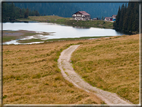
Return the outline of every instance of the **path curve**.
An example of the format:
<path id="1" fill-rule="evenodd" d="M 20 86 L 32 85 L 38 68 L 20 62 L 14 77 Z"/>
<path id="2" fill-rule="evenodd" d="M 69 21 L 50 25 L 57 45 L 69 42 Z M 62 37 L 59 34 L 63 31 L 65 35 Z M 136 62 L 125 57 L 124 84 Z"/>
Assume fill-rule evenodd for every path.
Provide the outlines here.
<path id="1" fill-rule="evenodd" d="M 76 49 L 77 49 L 79 45 L 73 45 L 71 46 L 63 51 L 62 51 L 60 56 L 58 60 L 58 66 L 61 71 L 62 74 L 64 78 L 75 85 L 75 86 L 88 92 L 92 92 L 105 102 L 105 103 L 110 105 L 113 104 L 124 104 L 129 105 L 131 104 L 132 106 L 132 103 L 128 101 L 127 101 L 124 99 L 119 97 L 117 94 L 105 91 L 102 90 L 92 86 L 83 80 L 80 75 L 77 74 L 72 67 L 72 64 L 70 62 L 71 55 L 75 50 Z"/>

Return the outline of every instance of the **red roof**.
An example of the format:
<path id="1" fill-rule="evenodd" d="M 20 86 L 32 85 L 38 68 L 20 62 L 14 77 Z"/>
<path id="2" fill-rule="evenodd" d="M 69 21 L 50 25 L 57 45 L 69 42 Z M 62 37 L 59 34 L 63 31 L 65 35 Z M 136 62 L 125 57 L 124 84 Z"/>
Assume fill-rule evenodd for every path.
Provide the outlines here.
<path id="1" fill-rule="evenodd" d="M 75 14 L 79 13 L 83 15 L 91 15 L 84 11 L 79 11 L 75 13 L 73 14 Z"/>

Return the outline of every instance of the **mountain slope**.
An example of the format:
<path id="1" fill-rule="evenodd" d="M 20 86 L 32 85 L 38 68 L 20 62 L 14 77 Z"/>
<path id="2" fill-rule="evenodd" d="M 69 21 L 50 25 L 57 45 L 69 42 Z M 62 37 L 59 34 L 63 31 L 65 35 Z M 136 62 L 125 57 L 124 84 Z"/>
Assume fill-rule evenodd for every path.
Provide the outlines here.
<path id="1" fill-rule="evenodd" d="M 97 17 L 101 18 L 104 17 L 109 17 L 113 15 L 114 13 L 116 15 L 118 11 L 119 7 L 120 6 L 124 3 L 75 3 L 74 5 L 79 7 L 83 10 L 84 10 L 90 14 L 92 18 Z"/>
<path id="2" fill-rule="evenodd" d="M 13 3 L 17 6 L 21 8 L 28 8 L 32 10 L 38 10 L 38 12 L 42 15 L 54 15 L 52 14 L 57 15 L 63 17 L 72 17 L 72 14 L 79 10 L 82 11 L 82 10 L 88 12 L 91 16 L 91 18 L 98 17 L 100 18 L 105 17 L 109 17 L 113 15 L 113 14 L 117 14 L 119 6 L 120 6 L 124 3 Z"/>
<path id="3" fill-rule="evenodd" d="M 70 3 L 14 3 L 15 5 L 21 8 L 28 8 L 32 10 L 38 10 L 38 12 L 42 15 L 54 15 L 52 14 L 64 17 L 71 17 L 73 13 L 79 10 L 80 10 L 80 8 L 75 6 Z"/>

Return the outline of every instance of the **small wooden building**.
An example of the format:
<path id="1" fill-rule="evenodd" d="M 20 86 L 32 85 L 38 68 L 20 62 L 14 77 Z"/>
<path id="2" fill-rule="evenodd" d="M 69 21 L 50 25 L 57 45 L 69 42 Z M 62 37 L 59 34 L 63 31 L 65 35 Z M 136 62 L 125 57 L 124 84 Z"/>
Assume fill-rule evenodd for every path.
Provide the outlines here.
<path id="1" fill-rule="evenodd" d="M 108 21 L 112 21 L 114 19 L 111 17 L 105 17 L 105 19 L 103 20 Z"/>
<path id="2" fill-rule="evenodd" d="M 91 18 L 90 19 L 90 14 L 86 13 L 88 12 L 83 11 L 79 11 L 75 13 L 72 15 L 72 18 L 75 20 L 90 20 Z"/>

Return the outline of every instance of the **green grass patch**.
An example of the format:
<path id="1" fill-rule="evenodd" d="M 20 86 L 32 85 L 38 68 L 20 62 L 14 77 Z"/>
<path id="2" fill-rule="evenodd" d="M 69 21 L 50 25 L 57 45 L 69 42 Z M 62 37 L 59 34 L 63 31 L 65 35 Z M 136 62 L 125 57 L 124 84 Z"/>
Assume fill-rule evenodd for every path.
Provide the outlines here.
<path id="1" fill-rule="evenodd" d="M 38 34 L 39 33 L 25 33 L 21 36 L 23 37 L 24 36 L 30 36 Z"/>
<path id="2" fill-rule="evenodd" d="M 11 41 L 12 40 L 16 40 L 18 38 L 15 36 L 3 36 L 2 41 L 3 42 Z"/>
<path id="3" fill-rule="evenodd" d="M 73 38 L 65 38 L 55 39 L 51 39 L 45 40 L 45 43 L 48 42 L 61 41 L 66 41 L 70 40 L 68 41 L 73 40 L 79 40 L 92 39 L 102 38 L 107 37 L 111 37 L 109 36 L 96 36 L 92 37 L 87 37 Z M 81 45 L 83 43 L 81 42 L 80 42 Z M 79 44 L 79 43 L 78 43 L 78 44 Z"/>
<path id="4" fill-rule="evenodd" d="M 37 39 L 31 39 L 27 40 L 18 40 L 19 43 L 25 43 L 38 42 L 43 42 L 45 40 Z"/>

